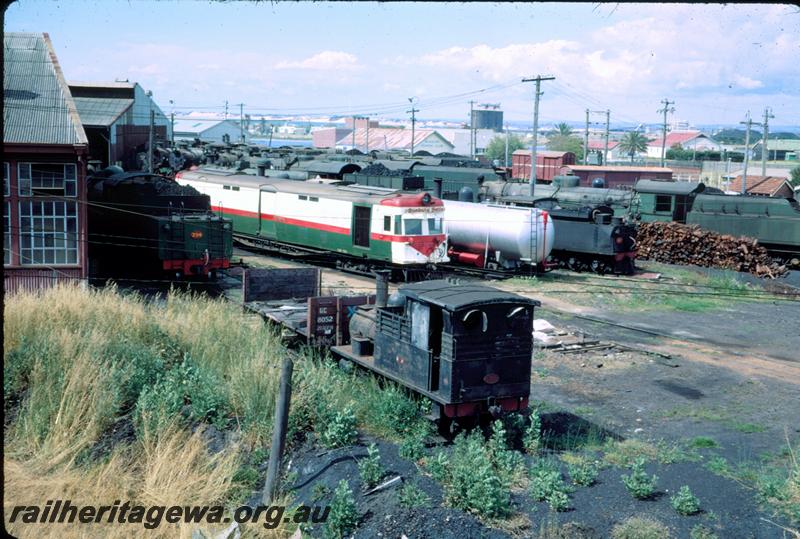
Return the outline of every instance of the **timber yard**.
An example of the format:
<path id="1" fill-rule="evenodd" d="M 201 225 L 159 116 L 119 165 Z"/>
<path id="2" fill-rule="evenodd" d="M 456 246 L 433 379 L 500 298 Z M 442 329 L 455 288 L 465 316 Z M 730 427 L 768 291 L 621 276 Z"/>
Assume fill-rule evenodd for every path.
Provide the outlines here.
<path id="1" fill-rule="evenodd" d="M 104 6 L 17 3 L 6 8 L 4 31 L 4 527 L 15 537 L 368 538 L 697 539 L 800 538 L 800 103 L 787 88 L 800 83 L 795 64 L 800 45 L 797 7 L 775 5 L 445 4 L 388 3 L 175 4 L 110 2 Z M 680 32 L 722 37 L 735 29 L 750 32 L 744 43 L 678 45 Z M 387 36 L 401 19 L 410 21 L 413 41 L 394 51 Z M 129 20 L 130 29 L 99 28 L 101 17 Z M 146 24 L 154 16 L 171 23 L 169 33 Z M 747 60 L 734 66 L 719 59 L 722 53 Z M 557 29 L 560 20 L 573 20 L 571 32 Z M 542 37 L 508 37 L 535 29 Z M 206 28 L 215 44 L 197 41 Z"/>

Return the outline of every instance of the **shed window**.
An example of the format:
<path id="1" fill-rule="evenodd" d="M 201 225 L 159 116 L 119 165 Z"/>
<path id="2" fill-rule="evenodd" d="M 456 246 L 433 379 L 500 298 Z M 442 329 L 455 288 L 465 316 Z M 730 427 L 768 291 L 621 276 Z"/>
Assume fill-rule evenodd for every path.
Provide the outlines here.
<path id="1" fill-rule="evenodd" d="M 10 196 L 10 170 L 9 163 L 5 162 L 4 161 L 3 176 L 4 192 L 4 196 Z"/>
<path id="2" fill-rule="evenodd" d="M 384 225 L 384 231 L 391 231 L 391 216 L 384 216 L 384 221 L 383 219 Z"/>
<path id="3" fill-rule="evenodd" d="M 76 201 L 23 201 L 19 203 L 20 237 L 20 263 L 24 265 L 55 264 L 78 264 L 77 230 L 78 222 Z"/>
<path id="4" fill-rule="evenodd" d="M 655 204 L 655 212 L 670 212 L 672 209 L 672 197 L 668 195 L 656 195 Z"/>
<path id="5" fill-rule="evenodd" d="M 18 163 L 18 188 L 20 196 L 29 196 L 38 195 L 66 196 L 73 197 L 77 195 L 76 165 L 71 164 Z"/>

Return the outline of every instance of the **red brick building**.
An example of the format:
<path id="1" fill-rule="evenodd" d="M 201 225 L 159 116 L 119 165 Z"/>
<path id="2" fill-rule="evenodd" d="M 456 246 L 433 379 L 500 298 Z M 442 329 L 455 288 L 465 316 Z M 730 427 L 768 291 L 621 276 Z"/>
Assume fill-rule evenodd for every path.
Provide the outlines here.
<path id="1" fill-rule="evenodd" d="M 85 282 L 87 275 L 86 209 L 87 191 L 85 184 L 88 144 L 76 107 L 62 73 L 48 34 L 28 33 L 5 33 L 4 38 L 4 128 L 3 150 L 4 198 L 4 291 L 8 293 L 22 288 L 33 289 L 51 286 L 58 282 Z"/>

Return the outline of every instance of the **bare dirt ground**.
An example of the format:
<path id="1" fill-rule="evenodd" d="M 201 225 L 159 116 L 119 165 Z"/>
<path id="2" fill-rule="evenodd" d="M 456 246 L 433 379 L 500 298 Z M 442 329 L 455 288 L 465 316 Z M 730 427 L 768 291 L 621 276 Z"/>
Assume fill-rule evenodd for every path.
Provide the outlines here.
<path id="1" fill-rule="evenodd" d="M 659 474 L 659 494 L 644 502 L 630 497 L 619 479 L 625 468 L 618 464 L 603 469 L 596 484 L 571 493 L 571 511 L 552 514 L 544 502 L 533 502 L 524 491 L 513 495 L 518 524 L 515 530 L 499 529 L 462 512 L 442 506 L 442 489 L 419 466 L 399 458 L 396 446 L 379 441 L 384 467 L 419 485 L 431 499 L 428 507 L 407 510 L 399 506 L 396 488 L 367 497 L 358 492 L 356 498 L 362 518 L 357 537 L 485 537 L 535 536 L 545 523 L 576 523 L 574 537 L 608 537 L 612 526 L 631 516 L 650 516 L 669 526 L 674 537 L 689 537 L 690 528 L 701 523 L 725 538 L 779 538 L 787 535 L 777 524 L 789 525 L 786 519 L 758 501 L 753 483 L 720 470 L 720 461 L 731 469 L 747 470 L 754 479 L 782 468 L 788 441 L 797 446 L 800 434 L 800 301 L 779 297 L 771 299 L 757 291 L 753 297 L 726 296 L 691 297 L 688 304 L 673 301 L 682 290 L 652 285 L 652 279 L 622 283 L 611 278 L 576 283 L 555 274 L 534 280 L 515 280 L 487 284 L 533 297 L 543 303 L 536 316 L 574 334 L 636 348 L 614 348 L 569 354 L 547 349 L 536 351 L 533 364 L 531 400 L 543 413 L 543 429 L 560 440 L 570 437 L 569 452 L 589 452 L 605 459 L 598 432 L 633 441 L 654 452 L 647 472 Z M 317 493 L 333 489 L 340 478 L 358 480 L 355 455 L 365 452 L 364 445 L 321 455 L 317 449 L 304 447 L 293 456 L 298 477 L 294 485 L 298 498 L 310 503 L 315 482 Z M 374 288 L 372 280 L 324 269 L 323 289 L 368 293 Z M 680 518 L 670 507 L 669 497 L 682 485 L 689 485 L 701 501 L 701 514 Z M 290 268 L 294 263 L 257 256 L 237 251 L 248 264 Z M 670 282 L 670 268 L 658 267 L 659 283 Z M 692 271 L 678 268 L 674 273 L 683 280 Z M 604 286 L 624 286 L 622 291 L 605 290 Z"/>

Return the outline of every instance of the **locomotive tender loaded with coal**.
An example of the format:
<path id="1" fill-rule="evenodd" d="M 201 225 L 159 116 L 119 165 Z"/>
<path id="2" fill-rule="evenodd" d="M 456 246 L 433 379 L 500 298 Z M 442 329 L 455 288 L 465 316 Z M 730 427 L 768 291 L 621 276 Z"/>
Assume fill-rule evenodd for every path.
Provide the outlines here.
<path id="1" fill-rule="evenodd" d="M 474 417 L 486 412 L 516 411 L 527 409 L 530 390 L 531 361 L 533 348 L 532 331 L 535 306 L 539 305 L 538 301 L 478 284 L 456 284 L 444 279 L 404 285 L 386 301 L 379 292 L 377 305 L 359 307 L 350 321 L 351 345 L 332 347 L 334 353 L 395 381 L 432 400 L 435 404 L 434 413 L 445 427 L 454 419 Z"/>
<path id="2" fill-rule="evenodd" d="M 232 223 L 210 212 L 209 198 L 193 189 L 181 186 L 170 179 L 156 174 L 142 173 L 124 173 L 119 167 L 111 167 L 88 178 L 89 192 L 88 224 L 89 256 L 92 277 L 112 278 L 116 277 L 167 276 L 180 278 L 193 276 L 214 277 L 217 271 L 229 267 L 232 254 Z"/>

